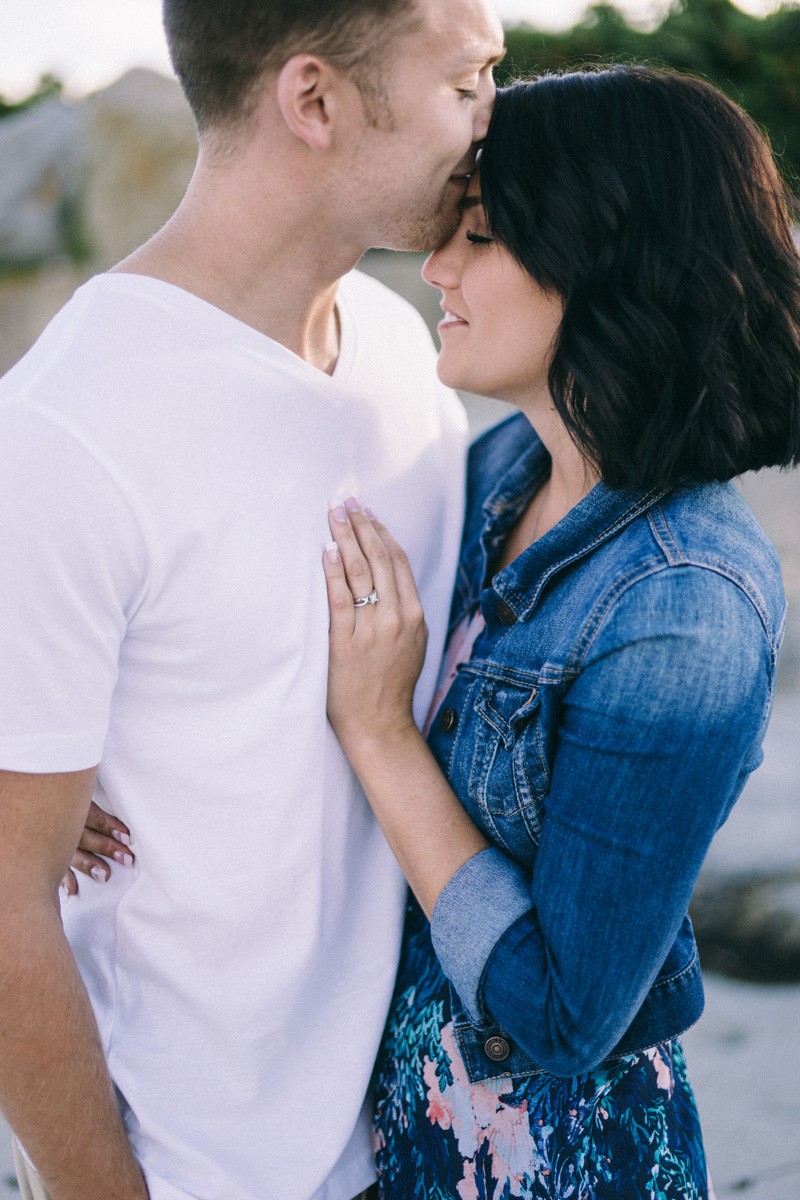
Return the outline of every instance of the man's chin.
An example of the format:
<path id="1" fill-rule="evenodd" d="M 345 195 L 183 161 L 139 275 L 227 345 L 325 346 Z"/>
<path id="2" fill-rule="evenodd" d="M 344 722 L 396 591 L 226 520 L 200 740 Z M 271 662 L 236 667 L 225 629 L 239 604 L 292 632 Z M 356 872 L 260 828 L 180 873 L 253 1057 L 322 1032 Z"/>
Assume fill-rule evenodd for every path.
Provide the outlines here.
<path id="1" fill-rule="evenodd" d="M 461 218 L 460 201 L 463 195 L 463 189 L 459 192 L 458 200 L 454 200 L 451 188 L 449 193 L 429 216 L 420 218 L 415 222 L 397 230 L 393 240 L 392 249 L 416 252 L 431 253 L 438 249 L 450 239 L 458 227 Z"/>

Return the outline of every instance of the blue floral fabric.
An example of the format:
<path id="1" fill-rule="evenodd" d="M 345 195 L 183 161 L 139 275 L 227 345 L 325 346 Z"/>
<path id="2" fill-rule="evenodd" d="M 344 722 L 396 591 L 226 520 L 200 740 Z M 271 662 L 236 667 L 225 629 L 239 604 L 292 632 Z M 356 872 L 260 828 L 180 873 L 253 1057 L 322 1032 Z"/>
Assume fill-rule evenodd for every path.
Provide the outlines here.
<path id="1" fill-rule="evenodd" d="M 680 1042 L 673 1040 L 643 1052 L 609 1060 L 588 1073 L 569 1079 L 541 1073 L 520 1079 L 500 1078 L 471 1084 L 454 1038 L 449 1003 L 449 987 L 432 948 L 429 925 L 415 901 L 410 901 L 396 989 L 373 1081 L 375 1108 L 374 1140 L 381 1200 L 643 1200 L 712 1200 L 699 1122 Z"/>

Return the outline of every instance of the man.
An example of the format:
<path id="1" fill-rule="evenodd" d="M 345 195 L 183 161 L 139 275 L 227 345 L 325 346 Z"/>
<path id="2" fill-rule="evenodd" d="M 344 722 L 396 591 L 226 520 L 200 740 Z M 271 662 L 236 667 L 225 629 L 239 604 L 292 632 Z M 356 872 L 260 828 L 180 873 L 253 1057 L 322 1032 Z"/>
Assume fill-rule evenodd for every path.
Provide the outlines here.
<path id="1" fill-rule="evenodd" d="M 0 386 L 0 518 L 4 532 L 0 602 L 0 914 L 0 1103 L 25 1151 L 23 1188 L 64 1200 L 349 1200 L 374 1180 L 364 1097 L 393 981 L 404 899 L 403 882 L 325 720 L 327 612 L 320 560 L 328 501 L 355 492 L 391 524 L 410 553 L 431 621 L 431 652 L 418 695 L 420 715 L 430 697 L 445 625 L 461 519 L 462 418 L 434 378 L 431 343 L 408 307 L 362 275 L 341 280 L 369 245 L 427 249 L 449 233 L 488 118 L 503 34 L 488 0 L 165 0 L 165 23 L 176 67 L 201 132 L 198 165 L 187 195 L 169 225 L 113 272 L 87 283 Z M 86 883 L 61 926 L 55 900 L 93 792 L 134 830 L 138 861 L 105 884 Z"/>

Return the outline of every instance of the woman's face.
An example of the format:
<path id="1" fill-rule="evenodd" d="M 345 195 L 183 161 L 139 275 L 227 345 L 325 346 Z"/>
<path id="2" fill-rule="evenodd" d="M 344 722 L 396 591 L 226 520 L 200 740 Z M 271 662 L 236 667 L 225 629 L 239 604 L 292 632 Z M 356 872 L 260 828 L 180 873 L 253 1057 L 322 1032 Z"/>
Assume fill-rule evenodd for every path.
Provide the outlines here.
<path id="1" fill-rule="evenodd" d="M 548 395 L 547 375 L 563 313 L 562 297 L 544 290 L 513 258 L 505 248 L 491 239 L 480 199 L 480 183 L 478 173 L 472 178 L 464 200 L 460 225 L 447 243 L 429 257 L 423 268 L 423 277 L 430 284 L 441 289 L 444 318 L 437 326 L 442 344 L 437 373 L 446 385 L 507 401 L 526 409 Z"/>

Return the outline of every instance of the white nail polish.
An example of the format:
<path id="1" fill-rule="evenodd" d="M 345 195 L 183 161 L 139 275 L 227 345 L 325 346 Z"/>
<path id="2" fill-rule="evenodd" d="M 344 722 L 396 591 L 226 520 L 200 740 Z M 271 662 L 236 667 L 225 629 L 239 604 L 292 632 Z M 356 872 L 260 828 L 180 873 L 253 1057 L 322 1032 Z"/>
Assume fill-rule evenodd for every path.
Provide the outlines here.
<path id="1" fill-rule="evenodd" d="M 335 563 L 339 562 L 340 556 L 338 544 L 334 541 L 328 542 L 325 547 L 325 552 L 326 556 L 330 562 Z"/>
<path id="2" fill-rule="evenodd" d="M 116 851 L 113 855 L 114 859 L 125 867 L 129 868 L 133 866 L 133 856 L 122 851 Z"/>
<path id="3" fill-rule="evenodd" d="M 132 843 L 129 835 L 121 831 L 114 829 L 112 832 L 112 837 L 126 846 L 130 848 Z"/>
<path id="4" fill-rule="evenodd" d="M 105 870 L 99 866 L 93 866 L 90 871 L 91 876 L 98 882 L 103 883 L 107 882 L 107 878 Z"/>

